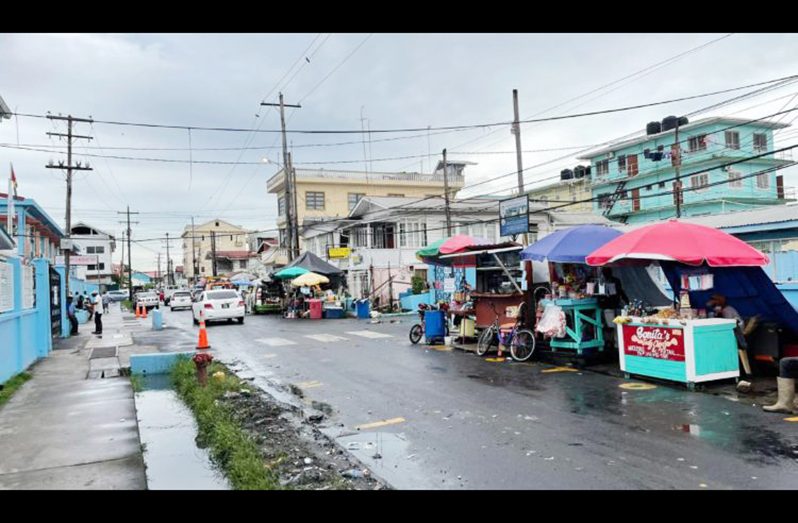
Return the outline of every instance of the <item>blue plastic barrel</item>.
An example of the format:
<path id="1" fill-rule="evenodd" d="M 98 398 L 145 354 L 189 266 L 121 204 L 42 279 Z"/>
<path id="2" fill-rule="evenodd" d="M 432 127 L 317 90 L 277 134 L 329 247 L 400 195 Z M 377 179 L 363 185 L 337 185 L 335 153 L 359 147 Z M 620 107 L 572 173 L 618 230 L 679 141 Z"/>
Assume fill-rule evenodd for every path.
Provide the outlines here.
<path id="1" fill-rule="evenodd" d="M 162 311 L 158 309 L 154 309 L 152 312 L 152 330 L 162 330 L 163 326 Z"/>
<path id="2" fill-rule="evenodd" d="M 444 326 L 445 317 L 443 311 L 425 311 L 425 337 L 429 340 L 436 338 L 441 338 L 445 337 L 445 324 Z"/>
<path id="3" fill-rule="evenodd" d="M 370 305 L 368 300 L 358 300 L 357 303 L 357 317 L 360 319 L 370 319 Z"/>

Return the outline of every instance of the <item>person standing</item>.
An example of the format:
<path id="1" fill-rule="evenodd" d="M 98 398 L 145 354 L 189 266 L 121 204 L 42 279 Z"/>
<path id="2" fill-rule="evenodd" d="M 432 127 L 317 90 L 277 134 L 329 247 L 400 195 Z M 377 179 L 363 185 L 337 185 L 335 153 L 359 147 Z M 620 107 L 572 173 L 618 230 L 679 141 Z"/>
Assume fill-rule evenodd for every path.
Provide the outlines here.
<path id="1" fill-rule="evenodd" d="M 78 335 L 78 321 L 76 315 L 76 308 L 75 301 L 72 296 L 68 296 L 67 299 L 68 306 L 67 308 L 68 318 L 71 326 L 70 333 L 72 335 Z"/>
<path id="2" fill-rule="evenodd" d="M 94 307 L 93 303 L 94 301 L 91 296 L 89 296 L 87 291 L 84 291 L 84 306 L 89 314 L 88 321 L 91 321 L 93 316 L 94 311 Z"/>
<path id="3" fill-rule="evenodd" d="M 102 296 L 102 302 L 103 314 L 107 314 L 109 312 L 110 298 L 110 297 L 107 290 Z"/>
<path id="4" fill-rule="evenodd" d="M 95 322 L 95 330 L 92 334 L 102 335 L 102 316 L 103 312 L 102 305 L 102 298 L 97 291 L 93 291 L 91 300 L 93 307 L 94 316 Z"/>

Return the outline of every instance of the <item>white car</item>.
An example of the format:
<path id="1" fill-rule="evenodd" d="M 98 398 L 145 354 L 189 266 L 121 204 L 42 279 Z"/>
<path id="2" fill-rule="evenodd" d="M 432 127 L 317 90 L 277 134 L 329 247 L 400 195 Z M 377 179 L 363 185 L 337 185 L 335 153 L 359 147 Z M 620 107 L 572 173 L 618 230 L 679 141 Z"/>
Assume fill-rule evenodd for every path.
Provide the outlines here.
<path id="1" fill-rule="evenodd" d="M 141 305 L 149 309 L 159 306 L 159 297 L 156 293 L 152 292 L 143 292 L 141 293 L 137 293 L 135 297 L 134 296 L 137 305 Z"/>
<path id="2" fill-rule="evenodd" d="M 170 301 L 170 309 L 173 311 L 178 308 L 192 308 L 192 304 L 191 293 L 186 290 L 182 291 L 175 291 L 172 295 Z"/>
<path id="3" fill-rule="evenodd" d="M 200 319 L 201 310 L 205 321 L 237 319 L 241 325 L 244 323 L 245 311 L 245 302 L 241 296 L 237 291 L 228 289 L 203 291 L 192 305 L 194 324 L 198 324 Z"/>

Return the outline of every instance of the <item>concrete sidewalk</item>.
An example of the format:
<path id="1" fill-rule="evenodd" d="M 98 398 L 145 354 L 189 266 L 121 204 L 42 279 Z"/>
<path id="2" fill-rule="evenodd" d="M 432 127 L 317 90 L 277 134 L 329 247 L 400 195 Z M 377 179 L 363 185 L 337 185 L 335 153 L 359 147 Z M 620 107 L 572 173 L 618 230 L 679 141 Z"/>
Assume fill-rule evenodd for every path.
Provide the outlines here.
<path id="1" fill-rule="evenodd" d="M 93 348 L 132 342 L 129 331 L 117 306 L 104 316 L 104 334 L 102 339 L 88 333 L 94 328 L 93 323 L 81 325 L 80 335 L 56 342 L 56 350 L 28 370 L 33 376 L 0 411 L 0 489 L 147 489 L 131 382 L 125 377 L 88 378 L 93 360 L 89 359 Z M 118 357 L 102 358 L 107 368 L 119 367 Z"/>

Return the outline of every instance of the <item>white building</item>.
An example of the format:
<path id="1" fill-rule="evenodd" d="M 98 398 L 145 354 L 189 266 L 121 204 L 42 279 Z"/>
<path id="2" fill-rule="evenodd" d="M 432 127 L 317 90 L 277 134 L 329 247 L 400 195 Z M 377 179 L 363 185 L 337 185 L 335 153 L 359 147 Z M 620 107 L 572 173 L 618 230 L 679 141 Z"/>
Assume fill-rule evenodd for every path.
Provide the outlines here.
<path id="1" fill-rule="evenodd" d="M 111 275 L 113 274 L 112 255 L 115 251 L 115 237 L 83 222 L 79 222 L 71 227 L 71 237 L 80 255 L 95 258 L 95 262 L 87 265 L 79 265 L 75 267 L 75 277 L 91 283 L 108 284 L 112 283 Z"/>
<path id="2" fill-rule="evenodd" d="M 437 240 L 447 237 L 444 199 L 439 197 L 426 199 L 389 197 L 365 197 L 359 201 L 345 220 L 322 223 L 306 223 L 303 229 L 304 248 L 342 269 L 348 270 L 347 281 L 350 292 L 359 297 L 364 289 L 377 289 L 392 277 L 394 298 L 409 287 L 412 276 L 417 275 L 426 279 L 427 265 L 416 259 L 414 252 Z M 463 234 L 488 240 L 494 243 L 513 240 L 509 237 L 499 237 L 499 199 L 474 199 L 451 201 L 452 235 Z M 576 225 L 594 223 L 610 223 L 606 219 L 591 212 L 573 213 L 541 211 L 546 206 L 531 204 L 529 223 L 537 225 L 538 235 L 542 236 L 555 230 Z M 328 258 L 329 247 L 347 247 L 351 250 L 345 258 Z M 383 286 L 384 293 L 383 302 L 387 299 L 387 286 Z M 536 234 L 530 234 L 530 242 L 537 240 Z"/>

